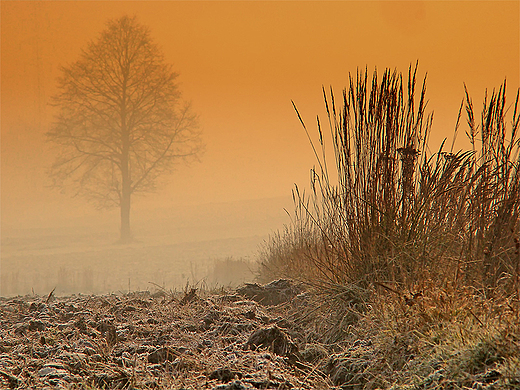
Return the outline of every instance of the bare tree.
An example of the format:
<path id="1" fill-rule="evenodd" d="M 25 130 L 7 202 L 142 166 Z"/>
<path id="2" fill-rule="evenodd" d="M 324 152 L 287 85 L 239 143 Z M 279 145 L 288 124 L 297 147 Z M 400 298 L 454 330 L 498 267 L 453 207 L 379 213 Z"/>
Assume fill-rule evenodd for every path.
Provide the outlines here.
<path id="1" fill-rule="evenodd" d="M 163 54 L 152 40 L 148 28 L 138 23 L 135 18 L 125 17 L 109 21 L 106 28 L 97 39 L 89 43 L 76 62 L 62 68 L 62 75 L 58 80 L 59 93 L 53 97 L 54 104 L 59 107 L 59 113 L 52 128 L 47 134 L 48 140 L 59 145 L 59 154 L 50 171 L 56 185 L 61 186 L 71 184 L 75 186 L 77 195 L 83 195 L 96 203 L 98 207 L 121 207 L 121 242 L 131 241 L 130 218 L 131 198 L 133 194 L 153 191 L 158 177 L 164 173 L 171 172 L 176 162 L 196 157 L 203 147 L 195 118 L 188 105 L 181 102 L 179 90 L 176 81 L 177 75 L 165 61 Z"/>

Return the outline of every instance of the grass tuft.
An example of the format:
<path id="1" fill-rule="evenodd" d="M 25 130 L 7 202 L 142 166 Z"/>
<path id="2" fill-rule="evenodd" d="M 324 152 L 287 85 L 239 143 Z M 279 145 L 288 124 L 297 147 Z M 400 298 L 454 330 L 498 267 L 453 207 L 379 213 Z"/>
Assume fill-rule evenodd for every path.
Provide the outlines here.
<path id="1" fill-rule="evenodd" d="M 267 281 L 280 277 L 292 277 L 310 286 L 318 295 L 318 301 L 309 303 L 309 310 L 296 309 L 293 319 L 308 328 L 308 343 L 321 343 L 335 353 L 320 369 L 342 388 L 374 389 L 379 388 L 511 388 L 519 385 L 520 327 L 520 187 L 519 88 L 513 105 L 506 104 L 506 82 L 485 97 L 480 118 L 474 113 L 473 102 L 466 87 L 450 148 L 444 143 L 436 150 L 431 150 L 428 143 L 434 114 L 427 111 L 426 76 L 419 81 L 416 63 L 406 75 L 387 69 L 380 75 L 376 70 L 369 78 L 367 70 L 349 76 L 349 84 L 338 100 L 332 90 L 323 93 L 333 155 L 327 154 L 328 142 L 321 120 L 317 119 L 317 143 L 313 141 L 299 111 L 294 107 L 316 157 L 316 165 L 311 171 L 310 189 L 302 191 L 297 185 L 293 191 L 295 209 L 291 224 L 272 236 L 260 253 L 260 280 Z M 465 113 L 470 150 L 453 151 L 456 136 L 461 127 Z"/>

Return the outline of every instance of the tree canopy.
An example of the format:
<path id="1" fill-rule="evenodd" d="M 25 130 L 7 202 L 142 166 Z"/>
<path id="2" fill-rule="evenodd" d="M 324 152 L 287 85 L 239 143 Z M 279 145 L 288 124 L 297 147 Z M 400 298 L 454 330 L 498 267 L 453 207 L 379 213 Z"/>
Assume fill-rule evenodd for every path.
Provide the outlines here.
<path id="1" fill-rule="evenodd" d="M 71 184 L 77 189 L 76 194 L 85 196 L 101 208 L 116 206 L 121 208 L 121 240 L 130 240 L 130 200 L 132 194 L 154 191 L 159 175 L 172 171 L 176 163 L 198 156 L 203 147 L 196 119 L 188 104 L 182 102 L 176 80 L 178 76 L 152 39 L 148 28 L 138 23 L 135 17 L 124 16 L 107 22 L 107 27 L 96 40 L 90 42 L 82 51 L 77 61 L 61 68 L 62 74 L 58 81 L 59 92 L 53 99 L 54 104 L 60 108 L 52 129 L 47 133 L 48 140 L 59 145 L 59 154 L 50 171 L 55 183 L 60 186 Z"/>

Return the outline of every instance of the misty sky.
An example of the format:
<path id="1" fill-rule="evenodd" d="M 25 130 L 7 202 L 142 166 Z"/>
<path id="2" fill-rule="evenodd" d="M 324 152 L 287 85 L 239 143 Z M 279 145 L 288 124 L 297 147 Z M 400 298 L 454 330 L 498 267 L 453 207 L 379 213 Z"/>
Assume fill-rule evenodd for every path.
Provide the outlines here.
<path id="1" fill-rule="evenodd" d="M 431 141 L 438 144 L 444 137 L 451 136 L 466 83 L 476 109 L 480 109 L 485 88 L 495 88 L 507 77 L 510 103 L 519 83 L 519 2 L 433 1 L 384 2 L 368 1 L 324 2 L 227 2 L 51 1 L 39 2 L 1 1 L 1 215 L 3 228 L 51 224 L 50 219 L 58 215 L 69 218 L 95 212 L 86 202 L 48 188 L 50 182 L 45 173 L 54 158 L 52 147 L 44 143 L 44 134 L 51 125 L 56 109 L 50 105 L 50 98 L 55 93 L 59 67 L 77 60 L 82 48 L 103 30 L 108 19 L 136 15 L 139 22 L 150 27 L 153 38 L 178 73 L 183 98 L 190 101 L 199 117 L 207 150 L 200 163 L 179 167 L 173 175 L 164 178 L 158 192 L 134 203 L 134 209 L 160 207 L 176 208 L 205 203 L 288 196 L 295 183 L 306 187 L 314 160 L 311 149 L 291 104 L 293 99 L 309 128 L 313 129 L 316 115 L 324 115 L 321 87 L 332 85 L 338 95 L 347 84 L 349 72 L 368 66 L 369 72 L 387 67 L 406 72 L 409 64 L 419 60 L 420 79 L 428 72 L 429 109 L 435 111 Z"/>

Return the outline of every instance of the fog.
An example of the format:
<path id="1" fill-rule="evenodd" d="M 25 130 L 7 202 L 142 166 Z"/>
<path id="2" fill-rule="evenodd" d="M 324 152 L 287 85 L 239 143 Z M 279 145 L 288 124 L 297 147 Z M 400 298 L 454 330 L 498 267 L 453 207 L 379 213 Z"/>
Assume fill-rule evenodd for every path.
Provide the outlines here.
<path id="1" fill-rule="evenodd" d="M 163 208 L 145 210 L 133 219 L 135 241 L 125 245 L 118 244 L 117 213 L 111 212 L 103 216 L 95 215 L 61 221 L 60 225 L 44 227 L 5 229 L 2 235 L 2 295 L 46 294 L 56 287 L 55 294 L 123 292 L 138 290 L 155 290 L 159 288 L 180 290 L 188 284 L 206 288 L 233 286 L 255 278 L 255 257 L 270 233 L 286 224 L 289 219 L 283 210 L 292 201 L 288 198 L 273 198 L 250 201 L 205 204 L 179 211 Z"/>
<path id="2" fill-rule="evenodd" d="M 293 100 L 315 138 L 316 114 L 325 119 L 321 87 L 332 86 L 338 96 L 349 81 L 348 74 L 366 66 L 369 73 L 388 67 L 406 73 L 410 64 L 419 60 L 419 80 L 428 72 L 428 109 L 435 112 L 430 144 L 435 148 L 452 135 L 465 83 L 478 110 L 486 89 L 496 88 L 507 77 L 509 103 L 519 85 L 519 2 L 179 2 L 1 1 L 1 230 L 0 297 L 21 294 L 47 294 L 56 287 L 56 294 L 99 293 L 158 288 L 181 289 L 188 283 L 209 286 L 236 284 L 253 279 L 258 252 L 269 235 L 291 221 L 284 209 L 292 210 L 291 191 L 297 183 L 302 189 L 309 185 L 309 171 L 315 163 L 311 147 L 291 104 Z M 47 173 L 58 150 L 45 141 L 45 133 L 52 128 L 57 112 L 50 98 L 56 94 L 60 67 L 76 61 L 82 49 L 104 29 L 107 20 L 133 14 L 139 22 L 149 27 L 151 36 L 179 76 L 178 83 L 183 99 L 190 102 L 198 118 L 206 151 L 198 161 L 178 165 L 172 173 L 161 177 L 155 192 L 132 198 L 131 225 L 135 241 L 126 245 L 117 244 L 119 233 L 119 210 L 98 210 L 84 198 L 74 196 L 74 188 L 53 189 Z M 455 148 L 468 147 L 462 130 Z"/>
<path id="3" fill-rule="evenodd" d="M 55 294 L 123 292 L 138 290 L 155 290 L 159 288 L 179 290 L 189 284 L 204 288 L 228 287 L 255 279 L 255 259 L 268 235 L 288 222 L 288 217 L 283 208 L 290 206 L 291 198 L 280 198 L 206 204 L 187 208 L 181 211 L 164 208 L 142 210 L 133 220 L 135 241 L 125 245 L 118 244 L 117 212 L 66 219 L 57 226 L 3 229 L 2 238 L 2 268 L 1 277 L 2 295 L 47 294 L 56 287 Z"/>

